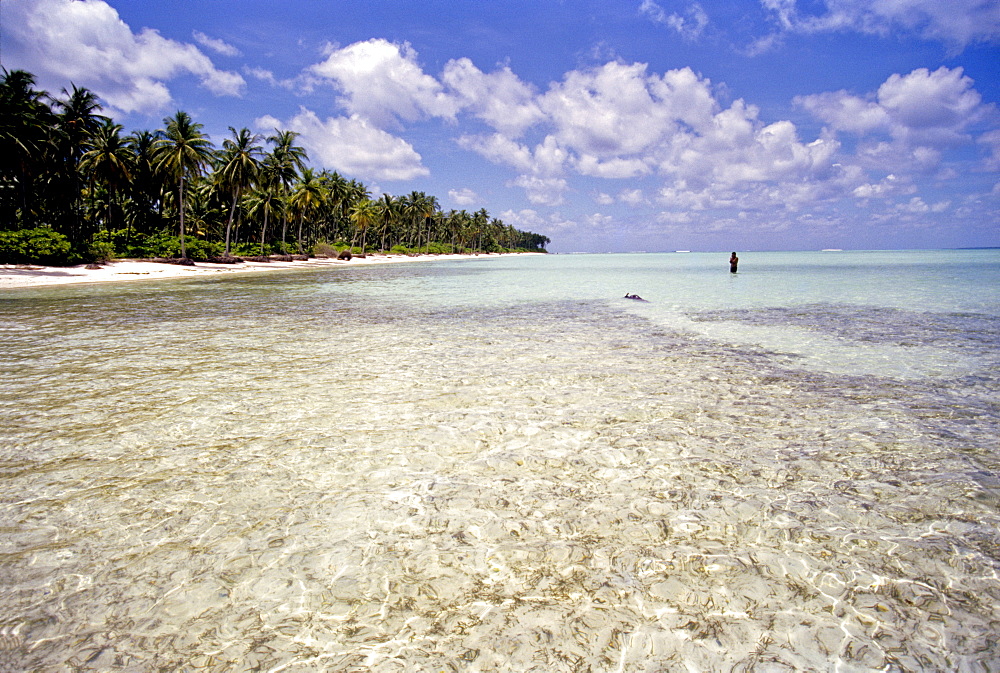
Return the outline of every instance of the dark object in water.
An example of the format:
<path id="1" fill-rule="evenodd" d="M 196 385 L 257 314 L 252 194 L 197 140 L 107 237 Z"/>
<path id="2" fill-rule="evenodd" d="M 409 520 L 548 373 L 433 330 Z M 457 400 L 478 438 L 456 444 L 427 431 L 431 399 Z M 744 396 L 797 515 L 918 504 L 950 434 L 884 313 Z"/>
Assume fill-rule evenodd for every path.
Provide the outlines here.
<path id="1" fill-rule="evenodd" d="M 623 297 L 625 298 L 648 303 L 649 302 L 636 294 L 628 294 L 628 293 Z"/>

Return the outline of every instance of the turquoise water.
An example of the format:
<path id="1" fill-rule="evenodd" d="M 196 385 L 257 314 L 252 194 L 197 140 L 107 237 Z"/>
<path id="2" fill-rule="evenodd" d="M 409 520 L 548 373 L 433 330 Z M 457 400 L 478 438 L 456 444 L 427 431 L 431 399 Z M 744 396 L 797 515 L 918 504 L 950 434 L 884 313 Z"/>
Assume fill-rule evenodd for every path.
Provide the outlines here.
<path id="1" fill-rule="evenodd" d="M 1000 325 L 1000 251 L 741 253 L 740 274 L 728 273 L 728 254 L 596 255 L 498 257 L 235 277 L 11 291 L 0 297 L 0 662 L 14 670 L 449 670 L 584 671 L 711 670 L 992 670 L 1000 666 L 1000 483 L 998 386 Z"/>

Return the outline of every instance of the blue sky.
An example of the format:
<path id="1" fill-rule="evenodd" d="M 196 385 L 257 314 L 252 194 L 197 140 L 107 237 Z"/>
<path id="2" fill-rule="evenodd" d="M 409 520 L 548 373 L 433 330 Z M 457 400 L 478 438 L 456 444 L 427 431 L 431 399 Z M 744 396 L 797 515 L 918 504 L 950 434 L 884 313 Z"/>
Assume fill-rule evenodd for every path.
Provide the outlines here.
<path id="1" fill-rule="evenodd" d="M 54 95 L 72 82 L 98 92 L 108 113 L 129 130 L 160 128 L 164 117 L 185 109 L 220 144 L 231 126 L 268 134 L 276 128 L 297 130 L 313 164 L 361 180 L 376 194 L 421 191 L 436 195 L 443 209 L 485 209 L 510 224 L 551 237 L 551 252 L 664 250 L 885 249 L 1000 246 L 1000 2 L 993 0 L 794 0 L 475 1 L 163 0 L 1 0 L 0 58 L 5 69 L 26 68 Z"/>

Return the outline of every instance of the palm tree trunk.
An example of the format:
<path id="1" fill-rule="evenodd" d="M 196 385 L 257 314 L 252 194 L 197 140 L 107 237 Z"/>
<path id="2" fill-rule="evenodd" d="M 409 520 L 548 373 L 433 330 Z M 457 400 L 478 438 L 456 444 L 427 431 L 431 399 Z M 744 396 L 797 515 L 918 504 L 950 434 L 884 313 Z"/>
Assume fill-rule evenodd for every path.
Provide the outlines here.
<path id="1" fill-rule="evenodd" d="M 225 256 L 230 257 L 230 235 L 238 198 L 238 194 L 234 194 L 234 195 L 229 218 L 227 224 L 225 240 Z"/>
<path id="2" fill-rule="evenodd" d="M 264 219 L 262 228 L 261 241 L 261 255 L 263 256 L 265 253 L 265 249 L 266 233 L 268 222 L 268 212 L 265 208 L 264 215 Z"/>
<path id="3" fill-rule="evenodd" d="M 302 213 L 299 220 L 298 227 L 297 244 L 298 242 L 298 254 L 302 254 L 303 247 L 302 242 L 302 232 L 303 222 L 305 217 L 305 213 Z"/>
<path id="4" fill-rule="evenodd" d="M 184 215 L 184 206 L 183 191 L 184 179 L 182 175 L 179 181 L 179 190 L 178 205 L 179 211 L 180 233 L 181 257 L 182 259 L 186 258 L 185 234 Z"/>

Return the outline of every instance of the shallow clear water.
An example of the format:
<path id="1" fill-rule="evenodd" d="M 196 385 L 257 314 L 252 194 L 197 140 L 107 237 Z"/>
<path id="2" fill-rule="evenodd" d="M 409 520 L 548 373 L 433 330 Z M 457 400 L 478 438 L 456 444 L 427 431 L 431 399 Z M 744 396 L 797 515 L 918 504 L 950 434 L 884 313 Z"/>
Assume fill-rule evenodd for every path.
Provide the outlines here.
<path id="1" fill-rule="evenodd" d="M 726 254 L 507 257 L 243 277 L 17 291 L 0 297 L 0 662 L 17 670 L 417 670 L 618 671 L 699 670 L 996 670 L 1000 665 L 1000 413 L 997 402 L 1000 325 L 1000 253 L 962 252 L 741 254 L 741 273 L 729 275 Z M 620 298 L 638 292 L 649 304 Z"/>

